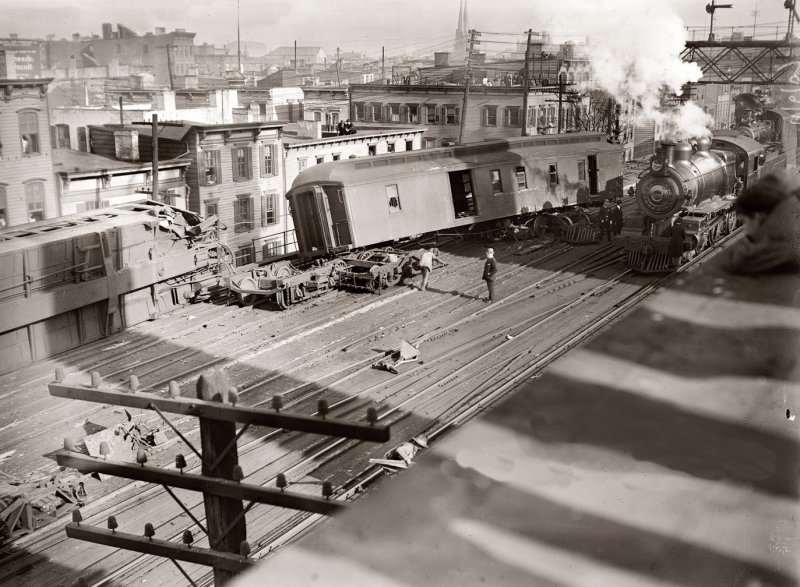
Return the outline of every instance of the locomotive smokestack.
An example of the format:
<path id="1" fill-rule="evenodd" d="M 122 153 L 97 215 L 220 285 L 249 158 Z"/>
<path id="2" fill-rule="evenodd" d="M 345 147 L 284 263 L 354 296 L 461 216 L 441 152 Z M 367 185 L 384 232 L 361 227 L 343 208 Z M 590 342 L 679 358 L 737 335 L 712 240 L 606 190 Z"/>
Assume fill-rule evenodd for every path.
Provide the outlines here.
<path id="1" fill-rule="evenodd" d="M 667 140 L 661 142 L 661 147 L 662 149 L 664 162 L 668 165 L 672 164 L 674 158 L 674 154 L 676 143 L 672 141 Z"/>

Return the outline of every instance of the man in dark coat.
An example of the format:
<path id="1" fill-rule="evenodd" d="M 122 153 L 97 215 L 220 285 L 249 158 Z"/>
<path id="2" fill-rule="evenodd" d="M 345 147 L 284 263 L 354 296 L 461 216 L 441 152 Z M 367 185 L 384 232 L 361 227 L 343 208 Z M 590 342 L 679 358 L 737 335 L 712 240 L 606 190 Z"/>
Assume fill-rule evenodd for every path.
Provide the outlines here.
<path id="1" fill-rule="evenodd" d="M 494 299 L 494 280 L 497 269 L 497 264 L 494 258 L 494 252 L 492 248 L 487 248 L 485 255 L 486 261 L 485 261 L 482 279 L 487 282 L 488 296 L 485 300 L 487 302 L 492 302 Z"/>
<path id="2" fill-rule="evenodd" d="M 606 238 L 609 242 L 611 241 L 612 225 L 610 211 L 607 200 L 605 200 L 600 208 L 599 213 L 600 238 L 601 242 Z"/>
<path id="3" fill-rule="evenodd" d="M 682 223 L 681 216 L 676 217 L 672 226 L 668 229 L 670 239 L 669 250 L 669 254 L 672 260 L 672 264 L 676 266 L 680 264 L 683 252 L 684 241 L 686 237 L 686 231 Z"/>
<path id="4" fill-rule="evenodd" d="M 612 233 L 616 235 L 620 234 L 623 226 L 623 215 L 620 204 L 617 200 L 614 205 L 610 211 L 610 217 L 612 229 Z"/>
<path id="5" fill-rule="evenodd" d="M 347 132 L 344 120 L 340 120 L 336 127 L 338 135 L 345 135 L 348 133 Z"/>

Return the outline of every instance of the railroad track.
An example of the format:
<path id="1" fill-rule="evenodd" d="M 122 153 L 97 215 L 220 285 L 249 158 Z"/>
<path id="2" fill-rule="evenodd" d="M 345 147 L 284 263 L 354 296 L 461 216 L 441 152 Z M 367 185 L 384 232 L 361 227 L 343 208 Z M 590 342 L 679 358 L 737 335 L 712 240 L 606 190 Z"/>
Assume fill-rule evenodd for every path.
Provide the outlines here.
<path id="1" fill-rule="evenodd" d="M 528 293 L 533 291 L 533 299 L 540 303 L 551 295 L 562 294 L 572 288 L 576 288 L 587 279 L 585 275 L 591 271 L 602 271 L 608 268 L 607 264 L 616 262 L 594 252 L 585 256 L 582 267 L 576 264 L 574 268 L 574 275 L 568 275 L 569 271 L 563 271 L 558 275 L 549 275 L 504 300 L 503 309 L 532 299 Z M 403 388 L 409 388 L 398 379 L 366 387 L 371 393 L 364 393 L 341 403 L 333 403 L 330 408 L 341 410 L 336 416 L 346 415 L 348 412 L 361 410 L 364 405 L 359 403 L 359 397 L 363 395 L 365 403 L 375 399 L 368 396 L 379 392 L 383 394 L 382 402 L 394 404 L 392 411 L 381 415 L 387 418 L 394 414 L 399 414 L 397 422 L 402 422 L 415 409 L 414 402 L 422 398 L 432 401 L 438 398 L 429 390 L 431 384 L 424 386 L 413 395 L 403 398 L 399 396 Z M 311 475 L 322 466 L 331 461 L 324 459 L 324 455 L 331 454 L 340 455 L 352 449 L 347 441 L 340 444 L 330 443 L 321 443 L 318 450 L 308 457 L 297 462 L 288 468 L 281 468 L 281 463 L 270 462 L 265 466 L 251 471 L 248 476 L 248 480 L 253 481 L 252 477 L 259 477 L 266 483 L 271 482 L 277 472 L 291 471 L 288 476 L 302 480 L 309 479 L 303 483 L 312 482 Z M 358 375 L 369 372 L 368 360 L 362 359 L 349 366 L 341 369 L 341 373 L 333 373 L 318 384 L 305 384 L 298 386 L 294 396 L 290 393 L 286 393 L 288 404 L 299 407 L 310 406 L 319 390 L 325 390 L 350 381 Z M 105 510 L 106 506 L 113 506 L 113 512 L 122 519 L 129 512 L 139 504 L 150 501 L 161 492 L 160 488 L 152 488 L 117 503 L 112 502 L 132 489 L 121 489 L 120 493 L 89 505 L 89 512 L 85 512 L 85 517 L 89 523 L 102 523 L 102 518 L 110 512 Z M 292 450 L 313 450 L 314 446 L 303 449 L 296 448 L 294 443 L 301 444 L 302 435 L 296 435 L 296 439 L 280 431 L 273 431 L 256 437 L 239 447 L 244 459 L 255 459 L 266 442 L 280 437 L 282 444 L 292 442 Z M 446 358 L 441 358 L 443 367 L 426 360 L 425 368 L 405 374 L 409 379 L 404 379 L 405 383 L 417 383 L 431 379 L 438 372 L 435 386 L 448 379 L 452 379 L 453 374 L 450 366 L 446 366 Z M 262 544 L 256 552 L 275 547 L 275 540 L 285 540 L 288 532 L 293 533 L 299 530 L 289 530 L 298 520 L 298 514 L 290 514 L 278 517 L 278 527 L 285 527 L 287 531 L 279 533 L 282 538 L 253 540 L 255 544 Z M 348 348 L 348 354 L 363 345 L 369 337 L 362 336 L 356 339 L 348 341 L 336 340 L 324 347 L 324 352 L 331 353 L 334 349 L 340 353 L 342 348 Z M 147 557 L 138 557 L 119 566 L 118 570 L 108 574 L 109 581 L 124 577 L 135 568 L 139 569 L 140 564 Z M 487 307 L 477 303 L 479 307 L 458 319 L 459 325 L 476 320 L 487 313 L 498 312 L 499 304 Z M 422 336 L 420 340 L 430 339 L 440 341 L 442 334 L 459 327 L 452 322 L 439 326 Z M 249 385 L 239 384 L 242 391 L 249 392 L 254 396 L 263 395 L 264 387 L 272 381 L 251 381 Z M 190 526 L 185 515 L 181 514 L 167 519 L 164 527 L 186 527 Z M 481 356 L 486 353 L 480 344 L 474 344 L 475 356 L 465 358 L 469 364 L 479 365 Z M 359 486 L 357 480 L 340 483 L 342 495 L 347 495 Z M 513 362 L 505 361 L 503 366 L 504 380 L 518 369 Z M 468 366 L 459 367 L 465 379 L 474 383 L 474 378 Z M 445 299 L 433 305 L 427 309 L 435 312 L 451 300 Z M 498 337 L 502 327 L 493 332 L 486 332 L 486 340 Z M 518 267 L 508 271 L 506 276 L 510 278 L 519 274 Z M 482 399 L 470 397 L 470 405 L 480 405 Z M 35 540 L 26 545 L 29 550 L 37 550 Z M 450 355 L 467 351 L 459 346 Z M 41 541 L 40 546 L 47 550 L 47 544 Z M 253 516 L 258 516 L 257 508 L 253 508 Z M 599 287 L 608 289 L 608 283 L 604 283 Z M 551 311 L 557 312 L 557 303 Z M 164 533 L 159 529 L 159 535 L 165 537 Z M 273 530 L 264 536 L 275 534 Z M 445 333 L 444 339 L 452 335 Z M 95 584 L 105 584 L 104 580 Z M 515 361 L 520 362 L 521 358 L 517 357 Z M 403 406 L 408 406 L 407 410 L 403 410 Z M 251 522 L 250 527 L 257 526 Z M 173 504 L 172 511 L 177 509 Z M 92 514 L 95 509 L 99 510 Z"/>

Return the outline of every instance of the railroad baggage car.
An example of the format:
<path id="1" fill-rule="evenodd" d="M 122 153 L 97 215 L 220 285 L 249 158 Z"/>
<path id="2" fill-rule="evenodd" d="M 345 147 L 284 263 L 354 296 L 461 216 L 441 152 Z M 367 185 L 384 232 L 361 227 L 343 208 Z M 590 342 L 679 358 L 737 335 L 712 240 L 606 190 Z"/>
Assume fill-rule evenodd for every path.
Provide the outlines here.
<path id="1" fill-rule="evenodd" d="M 418 234 L 469 228 L 476 224 L 548 209 L 556 209 L 601 201 L 622 194 L 622 148 L 608 143 L 603 133 L 575 133 L 516 138 L 470 145 L 393 154 L 320 164 L 300 174 L 287 194 L 300 250 L 310 256 L 394 241 Z"/>

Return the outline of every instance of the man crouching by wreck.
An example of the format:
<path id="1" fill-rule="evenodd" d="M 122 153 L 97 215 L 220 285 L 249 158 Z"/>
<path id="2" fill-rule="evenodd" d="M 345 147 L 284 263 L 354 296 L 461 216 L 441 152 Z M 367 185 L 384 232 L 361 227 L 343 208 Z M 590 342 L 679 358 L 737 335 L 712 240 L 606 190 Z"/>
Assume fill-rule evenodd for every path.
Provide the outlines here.
<path id="1" fill-rule="evenodd" d="M 728 250 L 724 265 L 725 269 L 732 273 L 745 274 L 756 274 L 772 272 L 800 272 L 800 178 L 783 173 L 773 173 L 765 176 L 739 194 L 735 204 L 737 212 L 744 225 L 745 238 L 736 243 Z"/>

